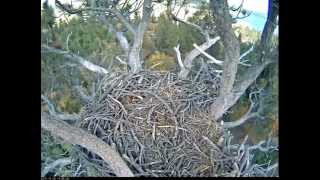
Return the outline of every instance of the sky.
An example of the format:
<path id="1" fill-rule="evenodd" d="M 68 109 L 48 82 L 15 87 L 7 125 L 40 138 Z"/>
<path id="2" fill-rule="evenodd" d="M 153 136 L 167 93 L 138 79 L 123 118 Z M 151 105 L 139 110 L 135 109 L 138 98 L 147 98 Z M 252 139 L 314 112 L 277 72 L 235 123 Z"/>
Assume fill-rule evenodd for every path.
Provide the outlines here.
<path id="1" fill-rule="evenodd" d="M 267 18 L 268 6 L 268 0 L 244 0 L 243 7 L 243 9 L 245 9 L 251 12 L 252 12 L 250 16 L 246 18 L 238 20 L 239 24 L 247 25 L 248 26 L 256 30 L 261 31 L 262 31 Z M 228 2 L 229 6 L 233 6 L 238 7 L 241 3 L 242 0 L 228 0 Z"/>
<path id="2" fill-rule="evenodd" d="M 252 12 L 250 16 L 246 18 L 238 20 L 238 24 L 240 24 L 244 26 L 249 26 L 249 27 L 259 31 L 262 31 L 267 18 L 268 6 L 268 0 L 244 0 L 243 7 L 243 9 L 245 9 L 251 12 Z M 242 0 L 228 0 L 228 2 L 229 6 L 233 6 L 237 7 L 240 5 Z M 59 0 L 63 3 L 68 2 L 70 4 L 71 0 Z M 54 0 L 49 0 L 49 4 L 54 6 Z M 76 5 L 76 0 L 72 0 L 73 4 Z M 161 13 L 158 11 L 158 12 L 153 13 L 157 15 Z M 193 11 L 192 8 L 189 8 L 191 12 L 190 16 Z M 41 0 L 42 3 L 45 0 Z M 161 12 L 162 8 L 159 8 Z"/>

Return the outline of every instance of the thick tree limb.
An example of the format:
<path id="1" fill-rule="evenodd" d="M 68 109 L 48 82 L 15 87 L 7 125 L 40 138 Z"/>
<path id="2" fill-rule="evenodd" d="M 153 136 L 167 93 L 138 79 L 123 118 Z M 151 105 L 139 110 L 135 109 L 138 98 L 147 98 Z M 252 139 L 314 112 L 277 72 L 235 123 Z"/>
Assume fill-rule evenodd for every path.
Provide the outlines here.
<path id="1" fill-rule="evenodd" d="M 143 5 L 143 14 L 140 22 L 137 29 L 136 28 L 133 44 L 130 50 L 128 57 L 128 63 L 131 69 L 131 72 L 135 73 L 136 72 L 140 71 L 142 68 L 141 58 L 140 55 L 142 47 L 144 34 L 146 30 L 149 23 L 152 11 L 152 0 L 144 0 Z"/>
<path id="2" fill-rule="evenodd" d="M 218 34 L 221 38 L 225 51 L 225 57 L 223 65 L 222 81 L 222 85 L 221 87 L 219 96 L 216 101 L 212 104 L 211 109 L 212 116 L 215 121 L 220 117 L 221 117 L 224 112 L 225 107 L 227 102 L 226 98 L 231 92 L 234 84 L 237 71 L 237 67 L 239 62 L 240 56 L 240 46 L 234 33 L 232 29 L 232 18 L 229 12 L 229 8 L 226 0 L 211 0 L 210 2 L 213 13 L 217 27 Z"/>
<path id="3" fill-rule="evenodd" d="M 278 14 L 279 12 L 278 1 L 270 0 L 269 0 L 268 7 L 268 15 L 266 23 L 265 23 L 263 31 L 261 37 L 259 47 L 260 45 L 259 50 L 262 51 L 262 56 L 265 54 L 270 47 L 270 43 L 273 35 L 273 33 L 276 27 L 277 23 L 276 24 Z"/>
<path id="4" fill-rule="evenodd" d="M 58 54 L 62 55 L 66 58 L 72 60 L 73 60 L 79 63 L 87 69 L 91 71 L 96 73 L 107 74 L 109 73 L 106 69 L 100 66 L 94 64 L 87 60 L 82 57 L 75 54 L 71 53 L 70 52 L 59 49 L 45 45 L 41 45 L 41 48 L 49 52 Z"/>
<path id="5" fill-rule="evenodd" d="M 41 113 L 41 127 L 46 130 L 51 132 L 52 135 L 62 138 L 68 142 L 72 144 L 77 144 L 84 147 L 100 156 L 103 160 L 107 162 L 116 175 L 120 177 L 133 177 L 133 174 L 121 157 L 114 149 L 106 144 L 100 139 L 88 133 L 81 129 L 73 127 L 66 123 L 62 121 L 52 119 L 45 113 Z"/>
<path id="6" fill-rule="evenodd" d="M 221 93 L 228 91 L 221 88 L 220 96 L 212 106 L 212 113 L 213 119 L 217 120 L 217 119 L 221 118 L 224 113 L 237 102 L 238 99 L 244 94 L 246 89 L 253 83 L 265 68 L 268 65 L 273 62 L 276 62 L 277 57 L 265 57 L 269 54 L 265 54 L 266 50 L 270 45 L 271 39 L 275 26 L 274 26 L 278 12 L 278 5 L 270 1 L 269 6 L 269 12 L 267 21 L 265 25 L 263 33 L 258 47 L 254 49 L 255 53 L 261 54 L 260 59 L 261 62 L 248 68 L 244 75 L 240 77 L 240 79 L 234 84 L 231 92 L 221 95 Z M 223 8 L 221 6 L 223 3 L 225 7 L 227 2 L 222 2 L 219 0 L 211 0 L 212 7 L 213 11 L 217 14 L 224 12 Z M 230 34 L 222 28 L 218 28 L 218 31 L 223 34 Z M 221 27 L 222 20 L 220 23 L 219 19 L 224 19 L 216 15 L 218 19 L 216 18 L 218 26 Z M 248 53 L 245 53 L 240 57 L 243 58 Z M 227 74 L 224 69 L 222 74 Z M 231 82 L 228 87 L 229 91 L 231 84 Z M 226 39 L 222 37 L 223 41 Z M 250 48 L 248 52 L 252 51 Z M 262 61 L 263 57 L 266 59 Z M 229 49 L 233 48 L 224 48 Z M 222 81 L 225 82 L 225 80 Z"/>
<path id="7" fill-rule="evenodd" d="M 245 92 L 248 87 L 254 82 L 266 67 L 273 62 L 275 62 L 269 59 L 260 64 L 258 64 L 248 68 L 246 72 L 244 74 L 235 84 L 231 94 L 229 94 L 226 98 L 226 103 L 223 112 L 224 113 L 230 108 L 234 105 L 236 104 L 236 103 Z M 221 115 L 217 117 L 219 118 L 222 117 L 222 113 Z"/>

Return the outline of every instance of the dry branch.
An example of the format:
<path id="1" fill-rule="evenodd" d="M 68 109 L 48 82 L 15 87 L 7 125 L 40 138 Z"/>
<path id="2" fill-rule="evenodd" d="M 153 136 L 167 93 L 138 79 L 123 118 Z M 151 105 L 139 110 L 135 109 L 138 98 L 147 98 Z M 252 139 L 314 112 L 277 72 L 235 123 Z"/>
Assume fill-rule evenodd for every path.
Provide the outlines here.
<path id="1" fill-rule="evenodd" d="M 121 157 L 115 150 L 100 139 L 84 131 L 84 130 L 73 127 L 66 123 L 58 120 L 52 119 L 46 114 L 42 112 L 41 117 L 41 127 L 46 130 L 51 132 L 55 136 L 62 138 L 68 142 L 72 144 L 76 144 L 84 147 L 93 152 L 97 154 L 105 160 L 110 166 L 116 175 L 122 177 L 133 177 L 133 174 Z"/>
<path id="2" fill-rule="evenodd" d="M 178 63 L 181 69 L 185 69 L 184 65 L 182 61 L 180 50 L 179 47 L 180 49 L 180 44 L 179 44 L 175 47 L 174 48 L 175 52 L 176 52 Z"/>
<path id="3" fill-rule="evenodd" d="M 58 166 L 65 166 L 72 163 L 72 162 L 71 158 L 62 158 L 57 160 L 56 160 L 45 167 L 44 168 L 41 173 L 41 176 L 44 177 L 49 171 Z"/>
<path id="4" fill-rule="evenodd" d="M 94 64 L 87 60 L 82 57 L 75 54 L 71 53 L 70 52 L 59 49 L 45 45 L 41 45 L 41 48 L 46 51 L 53 53 L 59 54 L 64 56 L 65 58 L 76 61 L 78 63 L 79 63 L 87 69 L 91 71 L 96 73 L 107 74 L 109 73 L 106 69 L 100 66 Z"/>
<path id="5" fill-rule="evenodd" d="M 183 62 L 185 68 L 180 71 L 179 76 L 181 78 L 185 80 L 190 72 L 191 67 L 192 69 L 192 63 L 195 58 L 201 54 L 201 53 L 198 49 L 194 48 L 196 49 L 191 50 L 186 56 Z M 209 48 L 213 45 L 220 39 L 219 37 L 215 37 L 215 38 L 209 40 L 199 46 L 199 50 L 200 48 L 203 52 L 204 51 Z"/>

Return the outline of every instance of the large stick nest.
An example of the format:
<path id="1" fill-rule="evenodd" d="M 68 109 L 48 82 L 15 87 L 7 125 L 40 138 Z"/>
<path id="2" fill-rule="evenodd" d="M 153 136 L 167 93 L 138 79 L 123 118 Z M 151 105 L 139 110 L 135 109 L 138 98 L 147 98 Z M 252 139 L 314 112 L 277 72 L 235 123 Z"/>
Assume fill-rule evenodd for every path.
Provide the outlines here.
<path id="1" fill-rule="evenodd" d="M 88 104 L 83 110 L 81 114 L 81 121 L 78 125 L 100 138 L 108 144 L 114 147 L 122 156 L 132 170 L 135 176 L 217 176 L 232 170 L 233 162 L 220 149 L 221 142 L 223 135 L 223 130 L 217 122 L 210 120 L 209 113 L 209 107 L 218 95 L 219 79 L 218 77 L 209 83 L 204 81 L 179 80 L 175 74 L 170 72 L 165 73 L 144 71 L 134 74 L 115 73 L 106 78 L 102 81 L 93 101 Z M 101 170 L 105 176 L 111 176 L 113 175 L 108 166 L 103 160 L 88 151 L 81 149 Z"/>

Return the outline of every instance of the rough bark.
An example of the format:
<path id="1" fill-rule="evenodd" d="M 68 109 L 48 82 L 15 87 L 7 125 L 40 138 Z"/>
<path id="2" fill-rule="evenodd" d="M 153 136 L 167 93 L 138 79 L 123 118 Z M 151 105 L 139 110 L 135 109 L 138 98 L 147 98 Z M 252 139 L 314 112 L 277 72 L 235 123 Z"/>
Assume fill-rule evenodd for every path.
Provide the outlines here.
<path id="1" fill-rule="evenodd" d="M 277 25 L 277 22 L 276 22 L 279 11 L 279 9 L 278 2 L 274 0 L 269 0 L 268 9 L 269 9 L 268 14 L 267 20 L 264 27 L 261 37 L 260 44 L 260 50 L 262 51 L 266 51 L 270 48 L 270 44 L 272 37 L 272 35 Z M 262 54 L 266 53 L 268 52 L 264 52 Z"/>
<path id="2" fill-rule="evenodd" d="M 261 54 L 260 60 L 265 59 L 257 64 L 253 65 L 247 69 L 244 75 L 240 77 L 238 81 L 233 83 L 233 89 L 228 93 L 226 93 L 229 88 L 221 89 L 220 95 L 212 106 L 212 115 L 214 120 L 221 118 L 223 114 L 237 102 L 240 97 L 244 94 L 246 90 L 257 78 L 266 67 L 271 63 L 277 62 L 277 56 L 274 56 L 267 51 L 270 47 L 271 39 L 276 26 L 276 18 L 278 14 L 278 2 L 270 0 L 269 7 L 269 11 L 267 21 L 264 28 L 258 47 L 254 49 L 254 53 Z M 211 0 L 212 7 L 213 11 L 223 12 L 221 7 L 217 6 L 220 4 L 227 4 L 226 2 L 222 2 L 218 3 L 218 0 Z M 227 32 L 225 29 L 217 28 L 220 30 Z M 225 73 L 225 68 L 222 72 Z M 229 41 L 222 41 L 227 43 Z M 227 48 L 231 51 L 233 49 Z M 222 40 L 224 39 L 221 35 Z"/>
<path id="3" fill-rule="evenodd" d="M 221 38 L 225 51 L 225 57 L 223 65 L 222 81 L 222 85 L 220 91 L 219 96 L 216 101 L 212 104 L 211 109 L 212 116 L 215 121 L 220 117 L 221 117 L 224 112 L 225 107 L 227 102 L 226 97 L 230 95 L 234 84 L 237 71 L 237 67 L 239 62 L 240 56 L 240 46 L 235 34 L 232 29 L 232 18 L 229 12 L 229 7 L 226 0 L 212 0 L 210 1 L 212 12 L 213 10 L 213 15 L 215 19 L 218 34 Z"/>
<path id="4" fill-rule="evenodd" d="M 130 49 L 128 57 L 128 63 L 131 69 L 131 73 L 132 71 L 134 73 L 140 71 L 142 68 L 141 52 L 143 41 L 144 34 L 146 30 L 149 23 L 152 11 L 152 1 L 150 0 L 144 0 L 143 9 L 143 14 L 140 22 L 137 29 L 135 31 L 134 35 L 134 39 L 132 47 Z"/>
<path id="5" fill-rule="evenodd" d="M 62 121 L 52 119 L 45 113 L 41 113 L 41 127 L 46 130 L 51 132 L 52 135 L 62 138 L 68 142 L 72 144 L 76 144 L 84 147 L 100 156 L 105 161 L 109 164 L 111 168 L 117 176 L 122 177 L 133 177 L 133 174 L 121 157 L 113 148 L 109 146 L 104 142 L 96 137 L 88 133 L 81 129 L 73 127 L 66 123 Z"/>

